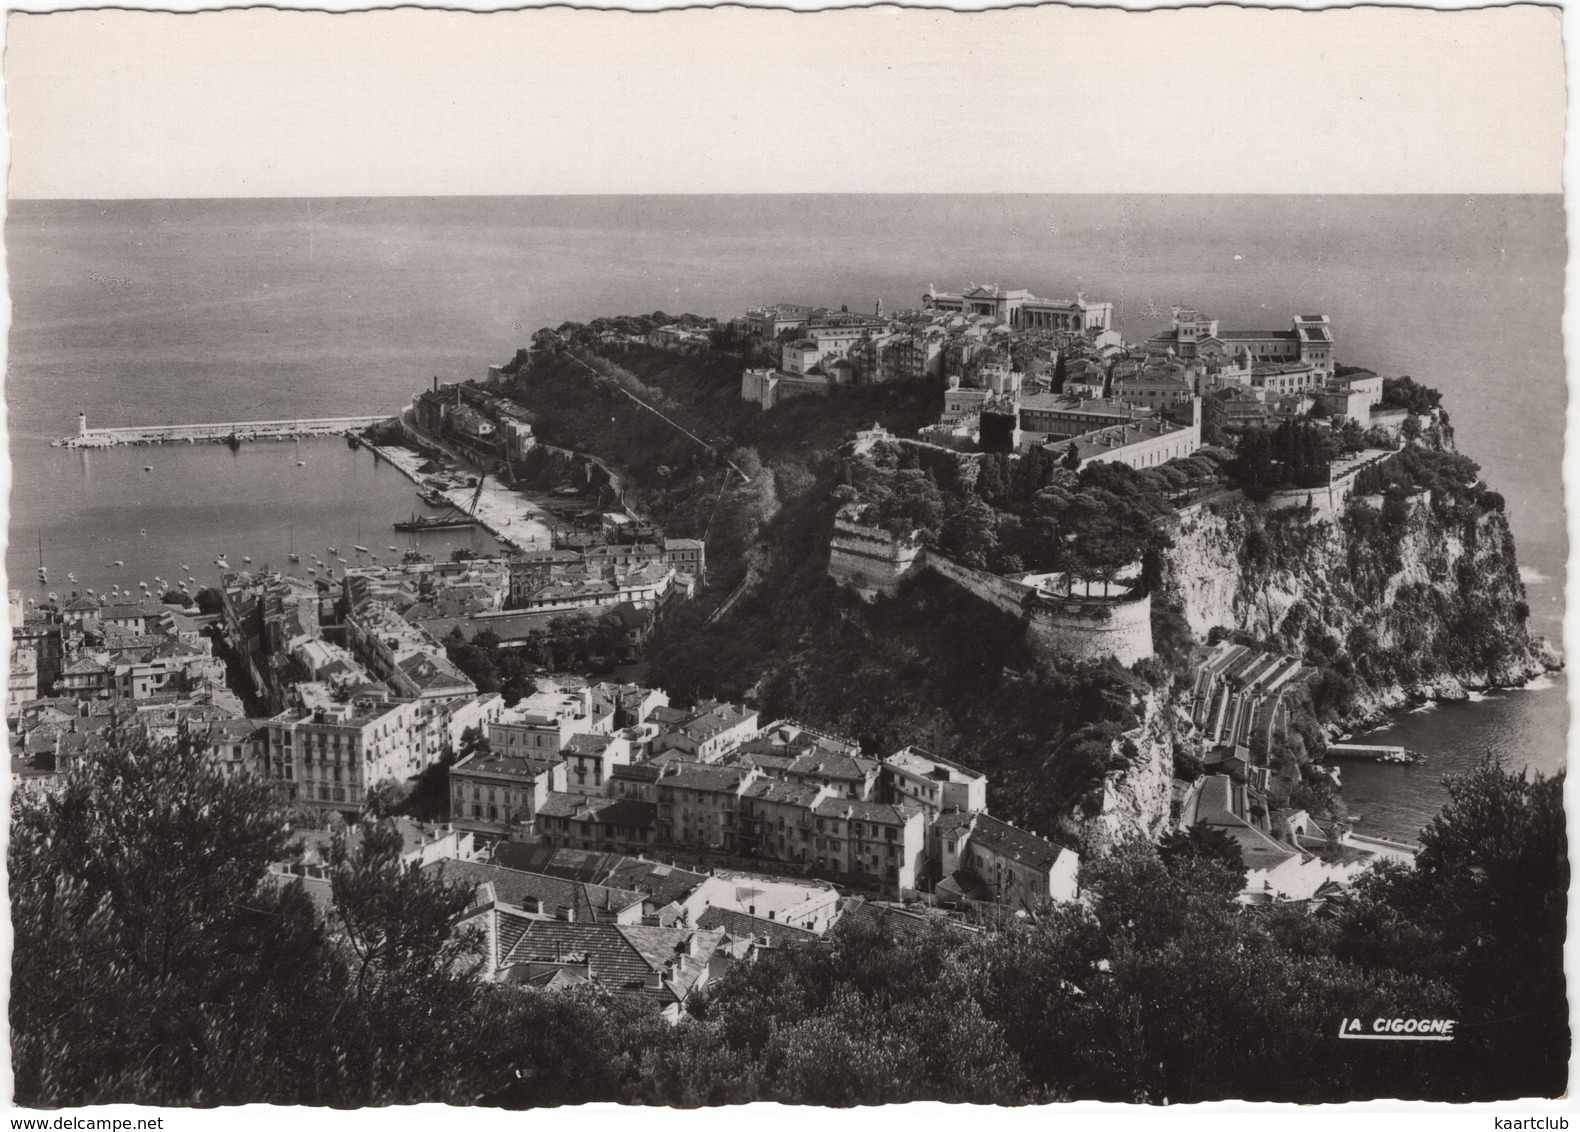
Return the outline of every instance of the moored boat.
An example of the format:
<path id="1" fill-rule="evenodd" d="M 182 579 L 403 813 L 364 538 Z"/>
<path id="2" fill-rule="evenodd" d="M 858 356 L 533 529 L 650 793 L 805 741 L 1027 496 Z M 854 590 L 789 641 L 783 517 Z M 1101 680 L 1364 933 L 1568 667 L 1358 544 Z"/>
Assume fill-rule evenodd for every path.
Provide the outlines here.
<path id="1" fill-rule="evenodd" d="M 399 531 L 419 531 L 469 528 L 476 525 L 476 521 L 468 516 L 457 514 L 440 516 L 420 517 L 413 514 L 409 520 L 396 522 L 393 528 Z"/>

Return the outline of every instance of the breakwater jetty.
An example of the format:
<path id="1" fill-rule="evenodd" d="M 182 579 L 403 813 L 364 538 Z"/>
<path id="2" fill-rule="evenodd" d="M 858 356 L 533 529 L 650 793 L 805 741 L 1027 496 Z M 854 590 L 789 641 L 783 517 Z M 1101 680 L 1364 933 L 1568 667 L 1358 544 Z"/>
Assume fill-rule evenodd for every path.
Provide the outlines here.
<path id="1" fill-rule="evenodd" d="M 81 448 L 111 447 L 116 445 L 244 441 L 352 434 L 392 419 L 390 414 L 349 417 L 157 425 L 98 428 L 89 428 L 85 414 L 79 414 L 78 430 L 75 434 L 53 442 L 56 447 Z"/>

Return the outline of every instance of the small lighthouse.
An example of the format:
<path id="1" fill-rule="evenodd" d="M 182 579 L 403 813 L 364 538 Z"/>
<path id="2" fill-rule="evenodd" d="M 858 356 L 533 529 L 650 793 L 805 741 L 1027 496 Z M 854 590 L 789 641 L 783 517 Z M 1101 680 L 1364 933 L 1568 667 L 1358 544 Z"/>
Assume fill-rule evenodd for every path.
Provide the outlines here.
<path id="1" fill-rule="evenodd" d="M 79 411 L 78 428 L 78 437 L 85 436 L 87 432 L 86 416 L 85 411 Z"/>

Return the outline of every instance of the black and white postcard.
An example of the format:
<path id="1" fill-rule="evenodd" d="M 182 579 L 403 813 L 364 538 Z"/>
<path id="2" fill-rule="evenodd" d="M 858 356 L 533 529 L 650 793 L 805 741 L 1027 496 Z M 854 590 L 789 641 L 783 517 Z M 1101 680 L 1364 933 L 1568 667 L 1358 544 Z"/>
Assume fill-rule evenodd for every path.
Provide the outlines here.
<path id="1" fill-rule="evenodd" d="M 994 9 L 72 10 L 10 13 L 6 29 L 7 516 L 11 1127 L 122 1132 L 228 1123 L 399 1121 L 691 1121 L 722 1105 L 778 1127 L 884 1120 L 1229 1119 L 1218 1101 L 1278 1122 L 1425 1116 L 1478 1128 L 1567 1128 L 1569 1077 L 1566 601 L 1564 65 L 1559 8 L 1112 9 L 1045 6 Z"/>

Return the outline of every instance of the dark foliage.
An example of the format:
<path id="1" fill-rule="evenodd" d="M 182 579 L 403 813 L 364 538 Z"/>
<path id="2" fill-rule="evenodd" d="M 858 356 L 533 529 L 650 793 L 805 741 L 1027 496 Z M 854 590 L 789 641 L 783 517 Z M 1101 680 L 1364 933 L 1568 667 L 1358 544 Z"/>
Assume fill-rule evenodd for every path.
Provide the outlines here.
<path id="1" fill-rule="evenodd" d="M 1382 407 L 1402 408 L 1415 415 L 1425 414 L 1438 407 L 1441 401 L 1441 392 L 1414 381 L 1410 376 L 1384 377 Z"/>
<path id="2" fill-rule="evenodd" d="M 1450 801 L 1422 834 L 1423 851 L 1414 870 L 1388 870 L 1368 880 L 1334 950 L 1370 970 L 1417 971 L 1456 988 L 1460 1023 L 1452 1050 L 1456 1076 L 1443 1082 L 1451 1099 L 1559 1096 L 1566 1088 L 1571 1040 L 1563 963 L 1569 871 L 1562 776 L 1530 778 L 1503 770 L 1490 758 L 1472 772 L 1449 779 Z"/>
<path id="3" fill-rule="evenodd" d="M 1330 436 L 1307 421 L 1284 421 L 1275 430 L 1251 429 L 1241 435 L 1235 458 L 1226 469 L 1232 481 L 1254 499 L 1264 499 L 1271 491 L 1281 488 L 1317 487 L 1327 484 L 1334 448 Z"/>

